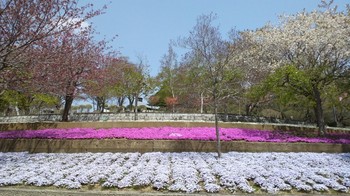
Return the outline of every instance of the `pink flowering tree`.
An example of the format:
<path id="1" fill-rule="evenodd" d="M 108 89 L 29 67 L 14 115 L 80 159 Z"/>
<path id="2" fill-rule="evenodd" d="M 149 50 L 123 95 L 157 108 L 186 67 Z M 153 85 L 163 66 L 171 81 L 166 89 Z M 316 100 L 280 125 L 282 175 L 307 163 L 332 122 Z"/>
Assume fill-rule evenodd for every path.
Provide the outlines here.
<path id="1" fill-rule="evenodd" d="M 66 0 L 62 1 L 52 0 L 2 0 L 0 4 L 0 92 L 2 94 L 7 90 L 23 91 L 26 89 L 19 89 L 18 83 L 30 82 L 31 79 L 26 71 L 31 61 L 46 60 L 29 51 L 34 48 L 42 47 L 43 40 L 54 37 L 62 37 L 74 29 L 79 28 L 89 19 L 102 13 L 102 9 L 94 10 L 92 4 L 88 4 L 83 6 L 78 5 L 78 0 Z"/>
<path id="2" fill-rule="evenodd" d="M 165 100 L 165 102 L 168 108 L 172 108 L 172 111 L 174 114 L 175 110 L 175 105 L 178 104 L 178 100 L 177 97 L 166 97 Z"/>
<path id="3" fill-rule="evenodd" d="M 32 88 L 36 90 L 59 96 L 61 97 L 64 103 L 64 108 L 62 117 L 62 121 L 68 121 L 68 116 L 73 100 L 84 91 L 84 86 L 89 81 L 95 78 L 97 80 L 102 72 L 101 71 L 100 67 L 103 61 L 103 53 L 106 48 L 106 41 L 94 42 L 93 40 L 91 27 L 80 31 L 70 31 L 63 33 L 59 36 L 50 37 L 39 43 L 37 47 L 32 50 L 33 55 L 37 54 L 40 58 L 32 60 L 28 72 L 34 80 L 31 84 Z"/>

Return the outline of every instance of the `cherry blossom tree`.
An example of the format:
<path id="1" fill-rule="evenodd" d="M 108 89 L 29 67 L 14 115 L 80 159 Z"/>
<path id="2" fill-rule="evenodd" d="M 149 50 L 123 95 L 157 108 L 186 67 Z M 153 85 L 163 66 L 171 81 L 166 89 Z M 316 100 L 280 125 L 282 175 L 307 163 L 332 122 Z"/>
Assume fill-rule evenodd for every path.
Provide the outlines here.
<path id="1" fill-rule="evenodd" d="M 172 108 L 172 111 L 174 114 L 175 110 L 175 106 L 178 102 L 177 97 L 166 97 L 165 100 L 166 105 L 170 108 Z"/>
<path id="2" fill-rule="evenodd" d="M 64 102 L 64 108 L 62 117 L 62 121 L 69 121 L 68 116 L 73 100 L 84 91 L 84 85 L 94 77 L 98 77 L 100 68 L 103 61 L 103 53 L 106 48 L 106 41 L 101 41 L 96 43 L 92 39 L 93 29 L 87 29 L 80 31 L 71 31 L 63 33 L 59 36 L 54 36 L 43 40 L 33 52 L 33 55 L 38 54 L 41 58 L 32 60 L 31 65 L 27 71 L 31 76 L 34 79 L 31 85 L 35 90 L 61 96 Z"/>
<path id="3" fill-rule="evenodd" d="M 256 56 L 262 53 L 269 54 L 271 61 L 265 65 L 272 69 L 288 66 L 283 75 L 279 74 L 280 77 L 277 84 L 285 87 L 285 89 L 308 98 L 312 103 L 318 126 L 320 135 L 325 135 L 325 123 L 323 111 L 324 95 L 330 85 L 334 82 L 345 77 L 349 77 L 350 50 L 348 38 L 350 34 L 349 15 L 330 8 L 324 11 L 318 11 L 308 12 L 304 11 L 294 15 L 286 16 L 281 17 L 280 24 L 275 26 L 269 25 L 255 31 L 246 32 L 246 36 L 255 42 L 260 51 Z"/>
<path id="4" fill-rule="evenodd" d="M 62 36 L 62 33 L 70 31 L 77 28 L 81 28 L 82 24 L 87 20 L 102 13 L 103 9 L 94 10 L 92 4 L 88 4 L 83 6 L 78 5 L 77 0 L 67 0 L 63 1 L 55 0 L 33 0 L 29 1 L 25 0 L 1 0 L 0 5 L 0 79 L 0 94 L 4 92 L 7 89 L 16 89 L 14 82 L 24 82 L 22 77 L 27 75 L 21 71 L 34 59 L 38 56 L 30 56 L 29 50 L 32 48 L 38 47 L 37 44 L 44 39 L 54 36 Z"/>
<path id="5" fill-rule="evenodd" d="M 251 96 L 251 87 L 259 84 L 270 74 L 273 69 L 271 62 L 277 62 L 277 57 L 271 55 L 270 50 L 263 50 L 262 47 L 265 47 L 257 43 L 253 40 L 251 36 L 247 35 L 247 31 L 238 32 L 234 30 L 229 34 L 235 41 L 234 45 L 231 46 L 235 48 L 233 51 L 233 54 L 230 59 L 231 63 L 236 65 L 240 68 L 243 80 L 240 85 L 242 96 L 238 96 L 238 100 L 240 106 L 241 102 L 245 107 L 245 115 L 252 115 L 258 106 L 268 101 L 265 99 L 259 99 Z"/>

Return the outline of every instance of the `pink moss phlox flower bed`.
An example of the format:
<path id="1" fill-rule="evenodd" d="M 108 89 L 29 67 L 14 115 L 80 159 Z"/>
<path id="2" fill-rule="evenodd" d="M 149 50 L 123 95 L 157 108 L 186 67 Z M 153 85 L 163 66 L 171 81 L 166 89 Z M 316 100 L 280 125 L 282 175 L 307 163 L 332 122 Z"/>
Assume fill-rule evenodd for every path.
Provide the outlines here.
<path id="1" fill-rule="evenodd" d="M 36 138 L 45 139 L 106 139 L 110 138 L 140 140 L 199 140 L 212 141 L 216 139 L 215 132 L 215 128 L 209 127 L 146 127 L 142 128 L 112 128 L 104 129 L 82 128 L 58 129 L 31 130 L 19 131 L 14 131 L 0 132 L 0 139 L 15 139 L 19 138 L 28 139 Z M 332 134 L 322 138 L 299 137 L 291 135 L 287 133 L 282 133 L 282 134 L 271 131 L 251 130 L 236 128 L 220 128 L 221 132 L 220 139 L 223 141 L 233 141 L 242 140 L 250 142 L 296 142 L 319 143 L 329 143 L 350 144 L 350 134 Z"/>

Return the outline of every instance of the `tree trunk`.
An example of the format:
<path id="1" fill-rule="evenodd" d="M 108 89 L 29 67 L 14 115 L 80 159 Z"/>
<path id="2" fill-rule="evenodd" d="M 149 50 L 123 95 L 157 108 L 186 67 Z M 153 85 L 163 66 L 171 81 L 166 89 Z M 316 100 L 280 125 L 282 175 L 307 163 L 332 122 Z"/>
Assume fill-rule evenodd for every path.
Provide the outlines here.
<path id="1" fill-rule="evenodd" d="M 253 113 L 254 109 L 259 105 L 256 103 L 248 103 L 250 104 L 246 104 L 245 107 L 246 111 L 246 115 L 249 116 L 253 115 Z"/>
<path id="2" fill-rule="evenodd" d="M 128 96 L 127 98 L 129 102 L 130 110 L 131 111 L 132 111 L 132 107 L 134 102 L 134 96 Z"/>
<path id="3" fill-rule="evenodd" d="M 225 116 L 225 121 L 228 122 L 229 120 L 228 112 L 227 109 L 227 105 L 224 110 Z"/>
<path id="4" fill-rule="evenodd" d="M 65 103 L 62 117 L 62 121 L 64 122 L 68 122 L 69 119 L 68 118 L 69 112 L 70 110 L 74 99 L 72 95 L 66 95 L 65 99 Z"/>
<path id="5" fill-rule="evenodd" d="M 105 103 L 106 101 L 104 97 L 96 97 L 95 100 L 96 98 L 97 106 L 97 110 L 101 113 L 103 113 L 105 108 Z"/>
<path id="6" fill-rule="evenodd" d="M 218 158 L 221 158 L 221 150 L 220 133 L 218 121 L 218 111 L 217 113 L 218 108 L 217 91 L 216 87 L 214 87 L 213 97 L 214 99 L 214 113 L 215 123 L 215 127 L 217 143 L 217 148 Z"/>
<path id="7" fill-rule="evenodd" d="M 101 109 L 100 105 L 101 107 L 98 97 L 95 98 L 96 102 L 96 110 L 98 111 L 102 110 Z"/>
<path id="8" fill-rule="evenodd" d="M 249 116 L 251 115 L 251 109 L 252 105 L 250 104 L 246 104 L 245 107 L 246 111 L 246 115 Z"/>
<path id="9" fill-rule="evenodd" d="M 104 113 L 106 102 L 104 98 L 101 105 L 101 113 Z"/>
<path id="10" fill-rule="evenodd" d="M 203 108 L 204 106 L 203 107 L 204 103 L 203 91 L 200 96 L 201 101 L 200 106 L 200 111 L 201 115 L 203 112 Z"/>
<path id="11" fill-rule="evenodd" d="M 324 117 L 322 105 L 322 101 L 320 93 L 317 87 L 313 87 L 314 97 L 316 104 L 315 108 L 314 108 L 317 124 L 319 130 L 318 133 L 319 136 L 324 136 L 326 132 L 326 129 Z"/>
<path id="12" fill-rule="evenodd" d="M 135 110 L 134 108 L 135 117 L 134 118 L 136 122 L 138 119 L 138 96 L 135 96 L 134 101 L 135 99 Z"/>
<path id="13" fill-rule="evenodd" d="M 338 123 L 339 125 L 338 121 L 336 108 L 337 107 L 333 106 L 333 116 L 336 127 L 338 127 Z"/>
<path id="14" fill-rule="evenodd" d="M 122 107 L 124 103 L 125 97 L 118 97 L 117 100 L 119 108 L 120 107 Z"/>
<path id="15" fill-rule="evenodd" d="M 17 103 L 18 105 L 17 101 L 15 107 L 16 115 L 19 116 L 20 114 L 19 109 Z"/>
<path id="16" fill-rule="evenodd" d="M 6 112 L 5 116 L 10 116 L 12 112 L 12 110 L 9 105 L 6 110 Z"/>
<path id="17" fill-rule="evenodd" d="M 239 106 L 238 109 L 239 107 L 239 115 L 241 115 L 241 101 L 240 98 L 238 102 Z"/>
<path id="18" fill-rule="evenodd" d="M 306 111 L 303 121 L 307 122 L 311 122 L 311 119 L 310 121 L 311 117 L 311 114 L 309 108 L 307 108 Z"/>
<path id="19" fill-rule="evenodd" d="M 172 113 L 175 113 L 175 102 L 172 102 Z M 174 90 L 171 88 L 171 92 L 173 101 L 176 99 L 174 99 L 175 97 Z M 172 85 L 171 84 L 171 86 L 172 86 Z"/>

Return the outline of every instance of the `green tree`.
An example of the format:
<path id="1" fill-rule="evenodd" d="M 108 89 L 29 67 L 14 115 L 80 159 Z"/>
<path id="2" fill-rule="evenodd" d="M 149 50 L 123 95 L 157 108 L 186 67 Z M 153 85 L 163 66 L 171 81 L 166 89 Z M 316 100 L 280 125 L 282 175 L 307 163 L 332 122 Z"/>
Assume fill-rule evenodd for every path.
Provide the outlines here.
<path id="1" fill-rule="evenodd" d="M 166 96 L 172 98 L 172 100 L 178 99 L 177 98 L 178 94 L 180 90 L 179 89 L 179 82 L 177 81 L 178 77 L 177 78 L 178 71 L 178 67 L 177 56 L 173 49 L 171 45 L 169 43 L 168 52 L 168 53 L 164 55 L 161 61 L 161 70 L 157 77 L 160 83 L 163 90 L 165 89 L 169 92 L 170 96 Z M 172 112 L 175 112 L 175 104 L 172 104 Z M 162 101 L 163 101 L 167 98 L 161 97 Z"/>
<path id="2" fill-rule="evenodd" d="M 282 86 L 286 88 L 285 92 L 294 93 L 306 97 L 312 102 L 318 128 L 319 128 L 319 135 L 324 135 L 326 130 L 324 115 L 324 95 L 331 84 L 342 78 L 349 77 L 349 67 L 350 57 L 348 40 L 348 36 L 350 32 L 349 15 L 345 13 L 336 11 L 336 9 L 328 9 L 324 11 L 302 12 L 295 15 L 282 17 L 279 25 L 275 26 L 268 25 L 255 31 L 245 32 L 247 36 L 256 43 L 256 56 L 259 56 L 259 51 L 264 51 L 263 53 L 268 53 L 272 60 L 266 65 L 274 69 L 281 67 L 286 67 L 280 70 L 282 77 L 278 77 L 284 82 Z"/>
<path id="3" fill-rule="evenodd" d="M 55 108 L 60 103 L 60 99 L 57 97 L 46 94 L 40 93 L 28 94 L 30 93 L 23 93 L 16 91 L 10 90 L 8 90 L 3 92 L 3 93 L 0 97 L 0 107 L 2 111 L 6 110 L 5 114 L 9 115 L 11 110 L 15 110 L 13 111 L 18 115 L 27 115 L 33 113 L 39 113 L 42 109 L 47 108 Z"/>
<path id="4" fill-rule="evenodd" d="M 219 27 L 213 25 L 213 23 L 216 18 L 216 14 L 210 14 L 208 15 L 202 15 L 197 18 L 197 23 L 193 28 L 188 37 L 182 38 L 179 41 L 179 45 L 189 49 L 189 52 L 185 55 L 196 62 L 196 67 L 201 67 L 202 74 L 206 79 L 203 83 L 208 89 L 212 99 L 215 121 L 215 126 L 217 142 L 217 147 L 218 157 L 221 157 L 221 150 L 220 133 L 218 121 L 218 107 L 221 99 L 234 96 L 238 93 L 234 87 L 238 84 L 239 74 L 237 67 L 233 64 L 231 64 L 231 59 L 234 47 L 232 47 L 232 43 L 221 38 Z"/>
<path id="5" fill-rule="evenodd" d="M 135 102 L 135 106 L 134 111 L 135 115 L 134 119 L 137 120 L 138 118 L 138 113 L 137 109 L 138 103 L 138 99 L 139 97 L 148 95 L 153 89 L 154 87 L 153 83 L 154 83 L 152 78 L 150 76 L 148 68 L 149 67 L 145 59 L 141 57 L 139 57 L 139 62 L 136 66 L 136 64 L 128 64 L 128 66 L 124 67 L 123 70 L 122 82 L 121 85 L 123 86 L 118 87 L 120 91 L 121 90 L 124 91 L 126 96 L 129 101 L 129 106 L 131 109 L 133 105 Z"/>

